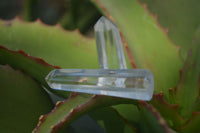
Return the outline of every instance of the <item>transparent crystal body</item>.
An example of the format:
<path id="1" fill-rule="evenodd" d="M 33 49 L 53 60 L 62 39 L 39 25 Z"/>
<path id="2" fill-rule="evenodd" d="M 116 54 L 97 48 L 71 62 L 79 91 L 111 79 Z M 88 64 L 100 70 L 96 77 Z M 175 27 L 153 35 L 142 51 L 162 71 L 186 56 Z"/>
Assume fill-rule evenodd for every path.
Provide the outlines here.
<path id="1" fill-rule="evenodd" d="M 127 67 L 121 40 L 120 34 L 116 25 L 106 18 L 102 16 L 94 26 L 98 56 L 99 65 L 100 69 L 99 70 L 95 69 L 56 69 L 50 72 L 46 78 L 47 83 L 52 89 L 68 91 L 96 94 L 103 95 L 120 97 L 133 99 L 144 100 L 149 100 L 152 98 L 154 87 L 154 81 L 153 76 L 149 70 L 135 69 L 127 69 Z"/>
<path id="2" fill-rule="evenodd" d="M 111 22 L 111 21 L 104 17 L 101 17 L 95 25 L 94 27 L 95 31 L 96 42 L 98 54 L 99 67 L 102 69 L 127 69 L 127 67 L 123 49 L 122 43 L 119 31 L 116 25 Z"/>
<path id="3" fill-rule="evenodd" d="M 78 92 L 103 95 L 120 97 L 132 99 L 146 100 L 150 100 L 152 97 L 153 92 L 154 88 L 154 81 L 152 73 L 148 70 L 136 69 L 120 69 L 122 70 L 116 69 L 55 69 L 48 74 L 46 78 L 45 78 L 49 86 L 54 89 L 59 90 Z M 117 81 L 121 81 L 122 80 L 125 82 L 122 84 Z"/>

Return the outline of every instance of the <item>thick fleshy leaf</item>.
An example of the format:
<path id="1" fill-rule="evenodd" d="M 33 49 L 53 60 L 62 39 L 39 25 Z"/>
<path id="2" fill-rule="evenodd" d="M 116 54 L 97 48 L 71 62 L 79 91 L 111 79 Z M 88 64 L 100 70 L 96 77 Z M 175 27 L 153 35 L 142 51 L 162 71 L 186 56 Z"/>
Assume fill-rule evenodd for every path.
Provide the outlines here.
<path id="1" fill-rule="evenodd" d="M 179 83 L 177 87 L 177 92 L 176 94 L 179 105 L 179 109 L 181 113 L 184 117 L 189 116 L 192 114 L 193 108 L 194 105 L 199 96 L 200 82 L 199 83 L 200 75 L 200 34 L 200 29 L 198 29 L 194 37 L 194 39 L 190 49 L 188 53 L 188 55 L 182 70 L 181 77 Z"/>
<path id="2" fill-rule="evenodd" d="M 154 107 L 155 108 L 156 108 L 163 117 L 169 126 L 175 128 L 175 129 L 179 128 L 184 124 L 186 123 L 186 120 L 180 116 L 179 112 L 178 111 L 178 106 L 177 104 L 173 104 L 173 105 L 168 103 L 168 102 L 164 100 L 163 95 L 164 94 L 160 93 L 158 94 L 154 94 L 153 98 L 150 102 Z"/>
<path id="3" fill-rule="evenodd" d="M 13 70 L 12 68 L 8 66 L 4 66 L 0 65 L 0 107 L 1 105 L 0 114 L 0 132 L 4 133 L 8 132 L 23 133 L 31 132 L 33 128 L 37 125 L 38 118 L 41 114 L 49 112 L 50 109 L 51 111 L 52 105 L 48 96 L 38 83 L 31 78 L 20 71 Z"/>
<path id="4" fill-rule="evenodd" d="M 96 47 L 94 39 L 86 38 L 80 35 L 77 31 L 71 32 L 63 30 L 59 25 L 55 26 L 49 26 L 42 24 L 39 20 L 35 22 L 24 22 L 17 18 L 11 21 L 0 21 L 0 44 L 12 50 L 21 50 L 25 51 L 32 56 L 36 57 L 40 57 L 49 63 L 57 65 L 64 68 L 98 68 L 97 58 Z"/>
<path id="5" fill-rule="evenodd" d="M 88 114 L 93 118 L 94 118 L 101 127 L 108 133 L 136 133 L 136 128 L 131 125 L 126 119 L 121 116 L 117 110 L 111 107 L 104 107 L 106 108 L 101 108 L 97 110 L 92 111 Z"/>
<path id="6" fill-rule="evenodd" d="M 192 106 L 192 111 L 195 112 L 199 112 L 200 110 L 200 98 L 198 96 L 198 100 L 196 100 L 196 103 L 195 101 L 193 108 Z"/>
<path id="7" fill-rule="evenodd" d="M 199 127 L 200 119 L 200 112 L 194 112 L 192 115 L 191 120 L 184 126 L 180 129 L 180 132 L 183 133 L 198 133 L 200 130 L 200 125 Z"/>
<path id="8" fill-rule="evenodd" d="M 132 101 L 125 99 L 110 97 L 94 95 L 84 94 L 72 93 L 72 95 L 66 101 L 57 103 L 55 108 L 48 114 L 41 117 L 37 127 L 35 128 L 34 132 L 43 132 L 41 133 L 48 132 L 53 132 L 58 130 L 62 130 L 67 126 L 73 121 L 85 113 L 98 108 L 112 105 L 116 104 L 125 103 L 132 103 L 135 101 Z"/>
<path id="9" fill-rule="evenodd" d="M 174 131 L 168 127 L 168 126 L 165 121 L 156 109 L 152 106 L 147 104 L 148 103 L 142 102 L 141 103 L 141 110 L 140 127 L 140 132 L 145 133 L 173 133 Z"/>
<path id="10" fill-rule="evenodd" d="M 12 67 L 16 69 L 19 69 L 23 71 L 42 84 L 45 85 L 45 79 L 44 81 L 45 75 L 46 75 L 53 69 L 58 68 L 60 67 L 52 66 L 50 65 L 45 62 L 41 59 L 30 56 L 23 51 L 22 50 L 18 51 L 13 51 L 6 48 L 2 46 L 0 46 L 0 64 L 7 65 L 5 64 L 9 64 Z"/>
<path id="11" fill-rule="evenodd" d="M 148 8 L 152 13 L 157 15 L 158 16 L 158 20 L 160 24 L 164 26 L 168 32 L 170 37 L 173 41 L 176 44 L 181 46 L 181 54 L 184 59 L 186 59 L 188 50 L 189 50 L 193 37 L 195 34 L 197 28 L 198 28 L 200 21 L 200 10 L 199 6 L 200 2 L 199 0 L 169 0 L 165 1 L 155 0 L 139 0 L 142 2 L 146 4 L 147 4 Z"/>
<path id="12" fill-rule="evenodd" d="M 17 69 L 20 69 L 26 73 L 30 75 L 39 82 L 43 85 L 45 86 L 46 84 L 44 80 L 44 78 L 46 74 L 47 73 L 54 68 L 54 67 L 44 62 L 43 60 L 29 56 L 22 51 L 12 51 L 5 48 L 1 46 L 0 49 L 0 63 L 3 64 L 9 64 L 13 66 Z M 85 97 L 83 93 L 83 97 L 81 97 L 82 99 L 78 101 L 71 101 L 71 104 L 67 104 L 66 108 L 71 109 L 73 108 L 70 106 L 76 107 L 76 104 L 83 104 L 81 103 L 85 101 L 84 100 L 88 101 L 88 97 Z M 64 97 L 67 97 L 68 93 L 60 92 L 53 92 Z M 116 125 L 112 123 L 104 123 L 105 121 L 103 123 L 108 126 L 114 126 Z M 123 122 L 123 118 L 119 117 L 116 116 L 117 119 Z M 76 118 L 80 116 L 77 113 L 75 116 Z M 129 131 L 128 128 L 129 130 L 129 123 L 127 128 L 124 128 Z M 87 95 L 89 96 L 89 100 L 92 96 L 92 95 Z M 97 120 L 97 118 L 93 117 L 93 119 Z M 99 115 L 102 115 L 100 111 Z M 61 118 L 63 117 L 64 119 L 64 116 L 61 116 Z M 104 106 L 103 104 L 100 106 Z M 110 102 L 108 101 L 107 101 L 108 103 Z M 111 103 L 113 102 L 111 101 L 110 101 Z M 72 119 L 74 117 L 73 115 Z M 46 87 L 48 87 L 47 85 Z M 42 89 L 41 87 L 40 89 Z M 71 123 L 70 121 L 69 123 Z M 127 125 L 126 123 L 125 125 Z M 44 130 L 46 130 L 45 128 Z M 8 89 L 9 91 L 9 88 Z"/>
<path id="13" fill-rule="evenodd" d="M 1 58 L 0 64 L 9 64 L 14 68 L 21 69 L 36 80 L 44 85 L 48 88 L 44 79 L 50 70 L 54 69 L 56 67 L 52 67 L 45 63 L 40 57 L 41 57 L 50 63 L 53 64 L 59 65 L 63 67 L 70 68 L 97 68 L 97 63 L 96 48 L 95 43 L 93 39 L 89 39 L 82 36 L 77 32 L 72 32 L 66 31 L 57 25 L 58 26 L 47 26 L 43 24 L 39 21 L 30 23 L 24 22 L 17 18 L 15 20 L 9 21 L 0 21 L 0 34 L 1 36 L 0 41 L 0 45 L 2 45 L 13 50 L 20 50 L 18 53 L 9 52 L 4 47 L 0 47 L 1 51 L 0 54 Z M 40 58 L 33 61 L 35 59 L 31 59 L 26 58 L 27 55 L 31 55 Z M 65 93 L 61 92 L 62 96 L 66 97 L 70 93 Z M 25 54 L 21 49 L 29 53 Z"/>
<path id="14" fill-rule="evenodd" d="M 37 58 L 30 56 L 23 51 L 15 51 L 9 50 L 2 46 L 0 46 L 0 64 L 4 64 L 2 65 L 8 64 L 13 67 L 13 68 L 22 70 L 24 72 L 34 79 L 38 81 L 39 83 L 40 84 L 44 86 L 51 91 L 52 91 L 57 94 L 63 97 L 68 97 L 70 93 L 69 92 L 65 92 L 55 91 L 49 88 L 45 80 L 45 76 L 53 69 L 58 68 L 60 67 L 50 65 L 40 58 Z"/>
<path id="15" fill-rule="evenodd" d="M 118 104 L 120 105 L 111 106 L 118 111 L 122 117 L 123 117 L 136 128 L 138 127 L 138 123 L 140 119 L 140 113 L 138 109 L 137 105 L 131 104 Z"/>
<path id="16" fill-rule="evenodd" d="M 179 71 L 183 64 L 179 55 L 179 48 L 174 45 L 160 25 L 159 25 L 154 17 L 136 0 L 129 1 L 129 0 L 118 1 L 114 0 L 93 0 L 102 10 L 104 14 L 115 21 L 119 27 L 122 33 L 124 38 L 126 41 L 131 52 L 131 54 L 137 67 L 140 68 L 150 69 L 154 75 L 155 81 L 155 92 L 163 91 L 165 95 L 168 94 L 168 89 L 173 87 L 177 84 L 179 77 Z"/>
<path id="17" fill-rule="evenodd" d="M 25 52 L 21 51 L 12 51 L 7 49 L 3 47 L 0 47 L 0 63 L 3 64 L 9 64 L 13 66 L 15 68 L 23 70 L 23 71 L 31 76 L 43 85 L 46 85 L 44 78 L 50 70 L 54 69 L 55 68 L 51 66 L 44 62 L 43 60 L 28 56 Z M 29 45 L 25 46 L 22 46 L 26 44 L 24 44 L 16 43 L 18 44 L 8 45 L 8 47 L 12 47 L 12 46 L 21 48 L 25 49 L 29 49 L 31 51 L 29 48 Z M 61 92 L 55 94 L 59 94 L 64 97 L 65 97 L 69 94 L 67 93 Z M 41 51 L 33 50 L 37 55 L 40 54 Z M 66 64 L 66 62 L 60 62 L 61 65 L 62 63 Z M 27 27 L 31 27 L 31 23 L 30 25 Z M 9 35 L 10 34 L 9 32 L 11 31 L 8 31 Z M 48 28 L 52 28 L 54 27 L 50 27 Z M 21 22 L 20 22 L 18 23 L 23 23 Z M 15 35 L 16 34 L 12 35 L 15 36 Z M 21 38 L 22 40 L 24 39 L 22 38 Z M 50 53 L 49 53 L 47 54 L 52 54 Z M 76 104 L 81 104 L 79 103 L 78 103 Z M 22 26 L 21 29 L 23 26 L 22 24 Z M 13 26 L 9 27 L 10 28 Z M 41 24 L 40 26 L 42 26 Z M 84 50 L 83 48 L 82 50 Z M 119 119 L 121 119 L 120 117 Z M 20 29 L 19 30 L 20 32 Z M 70 64 L 70 61 L 69 62 Z"/>

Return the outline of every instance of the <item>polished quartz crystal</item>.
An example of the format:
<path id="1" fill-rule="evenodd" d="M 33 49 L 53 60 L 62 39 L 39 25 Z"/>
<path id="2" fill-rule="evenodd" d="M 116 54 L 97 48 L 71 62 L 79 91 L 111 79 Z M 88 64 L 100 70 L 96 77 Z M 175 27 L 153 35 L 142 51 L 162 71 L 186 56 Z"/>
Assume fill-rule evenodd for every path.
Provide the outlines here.
<path id="1" fill-rule="evenodd" d="M 94 27 L 95 31 L 96 42 L 98 54 L 99 67 L 102 69 L 127 69 L 127 67 L 121 40 L 120 34 L 118 29 L 117 26 L 108 19 L 106 17 L 102 16 L 95 25 Z M 101 85 L 102 83 L 107 81 L 107 78 L 103 77 L 99 77 L 99 81 L 97 85 Z M 125 81 L 123 78 L 120 78 L 115 82 L 119 85 L 123 86 Z"/>
<path id="2" fill-rule="evenodd" d="M 103 69 L 127 69 L 127 67 L 123 49 L 122 43 L 119 31 L 116 25 L 114 24 L 108 19 L 104 17 L 101 17 L 95 25 L 94 27 L 95 31 L 96 42 L 97 48 L 98 53 L 99 67 Z"/>
<path id="3" fill-rule="evenodd" d="M 152 73 L 148 70 L 138 69 L 127 69 L 127 67 L 121 40 L 120 34 L 117 27 L 111 21 L 104 17 L 101 17 L 95 25 L 94 29 L 95 29 L 96 42 L 97 46 L 99 65 L 100 69 L 56 69 L 50 72 L 46 78 L 47 83 L 52 89 L 77 92 L 95 94 L 103 95 L 120 97 L 125 98 L 143 100 L 149 100 L 152 98 L 154 87 L 154 81 Z"/>
<path id="4" fill-rule="evenodd" d="M 52 71 L 51 71 L 46 78 L 46 80 L 49 86 L 54 89 L 59 90 L 70 91 L 87 93 L 94 94 L 98 94 L 103 95 L 120 97 L 133 99 L 146 100 L 150 100 L 152 96 L 153 92 L 154 85 L 152 84 L 154 83 L 153 76 L 149 70 L 135 69 L 56 69 Z M 105 79 L 107 80 L 99 81 L 99 77 L 101 77 L 101 79 Z M 121 80 L 125 81 L 122 85 L 120 81 Z"/>

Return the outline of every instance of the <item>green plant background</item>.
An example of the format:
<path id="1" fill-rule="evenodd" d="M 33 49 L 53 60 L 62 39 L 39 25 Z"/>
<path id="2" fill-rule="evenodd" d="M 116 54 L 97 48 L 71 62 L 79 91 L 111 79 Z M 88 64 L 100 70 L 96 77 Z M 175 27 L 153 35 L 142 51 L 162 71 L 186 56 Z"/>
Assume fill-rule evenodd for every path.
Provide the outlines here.
<path id="1" fill-rule="evenodd" d="M 166 1 L 152 0 L 86 0 L 59 0 L 55 1 L 51 0 L 0 0 L 0 7 L 0 96 L 1 98 L 0 103 L 1 107 L 0 114 L 0 132 L 64 132 L 89 133 L 93 132 L 122 133 L 147 133 L 151 132 L 162 133 L 178 132 L 189 133 L 196 133 L 200 132 L 200 105 L 199 95 L 200 81 L 200 59 L 200 35 L 199 24 L 200 12 L 198 0 L 179 0 L 175 1 L 171 0 Z M 155 82 L 154 95 L 152 100 L 148 102 L 95 95 L 83 94 L 55 91 L 49 88 L 44 79 L 47 74 L 52 70 L 56 68 L 98 68 L 97 55 L 93 30 L 93 26 L 98 19 L 102 15 L 106 16 L 114 22 L 118 26 L 121 33 L 124 46 L 126 50 L 126 57 L 129 69 L 134 68 L 140 68 L 149 69 L 154 74 Z M 54 105 L 44 88 L 50 93 L 66 100 Z"/>

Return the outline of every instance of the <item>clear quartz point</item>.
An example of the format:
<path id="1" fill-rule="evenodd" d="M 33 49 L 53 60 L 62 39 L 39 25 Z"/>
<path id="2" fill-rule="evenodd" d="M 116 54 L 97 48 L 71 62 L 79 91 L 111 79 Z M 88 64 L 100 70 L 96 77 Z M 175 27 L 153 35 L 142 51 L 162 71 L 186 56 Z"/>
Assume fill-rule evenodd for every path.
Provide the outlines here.
<path id="1" fill-rule="evenodd" d="M 154 81 L 152 73 L 148 70 L 136 69 L 55 69 L 48 74 L 46 78 L 48 85 L 52 88 L 56 90 L 60 90 L 78 92 L 86 93 L 103 95 L 120 97 L 132 99 L 145 100 L 150 100 L 152 97 L 154 85 Z M 124 79 L 125 81 L 123 85 L 123 86 L 117 83 L 119 79 Z M 100 83 L 99 82 L 99 77 L 103 78 L 101 79 L 107 79 Z"/>
<path id="2" fill-rule="evenodd" d="M 101 17 L 95 25 L 94 27 L 95 31 L 96 42 L 98 54 L 99 67 L 102 69 L 127 69 L 127 67 L 123 49 L 121 38 L 119 31 L 116 25 L 111 22 L 110 20 L 103 16 L 104 17 Z"/>
<path id="3" fill-rule="evenodd" d="M 154 87 L 154 81 L 152 73 L 148 70 L 136 69 L 127 69 L 126 61 L 125 58 L 121 39 L 120 34 L 116 25 L 106 18 L 102 16 L 94 26 L 95 32 L 96 42 L 98 54 L 99 65 L 100 69 L 99 70 L 95 69 L 56 69 L 52 71 L 47 75 L 46 80 L 48 84 L 52 89 L 59 90 L 78 92 L 86 93 L 103 95 L 120 97 L 125 98 L 143 100 L 149 100 L 152 98 Z"/>
<path id="4" fill-rule="evenodd" d="M 94 27 L 95 31 L 96 42 L 98 54 L 99 67 L 102 69 L 127 69 L 127 67 L 123 49 L 121 38 L 119 31 L 116 25 L 110 21 L 110 20 L 103 16 L 97 21 L 97 22 Z M 124 86 L 125 79 L 121 78 L 116 80 L 116 84 L 120 86 Z M 97 85 L 100 85 L 108 79 L 100 77 Z"/>

